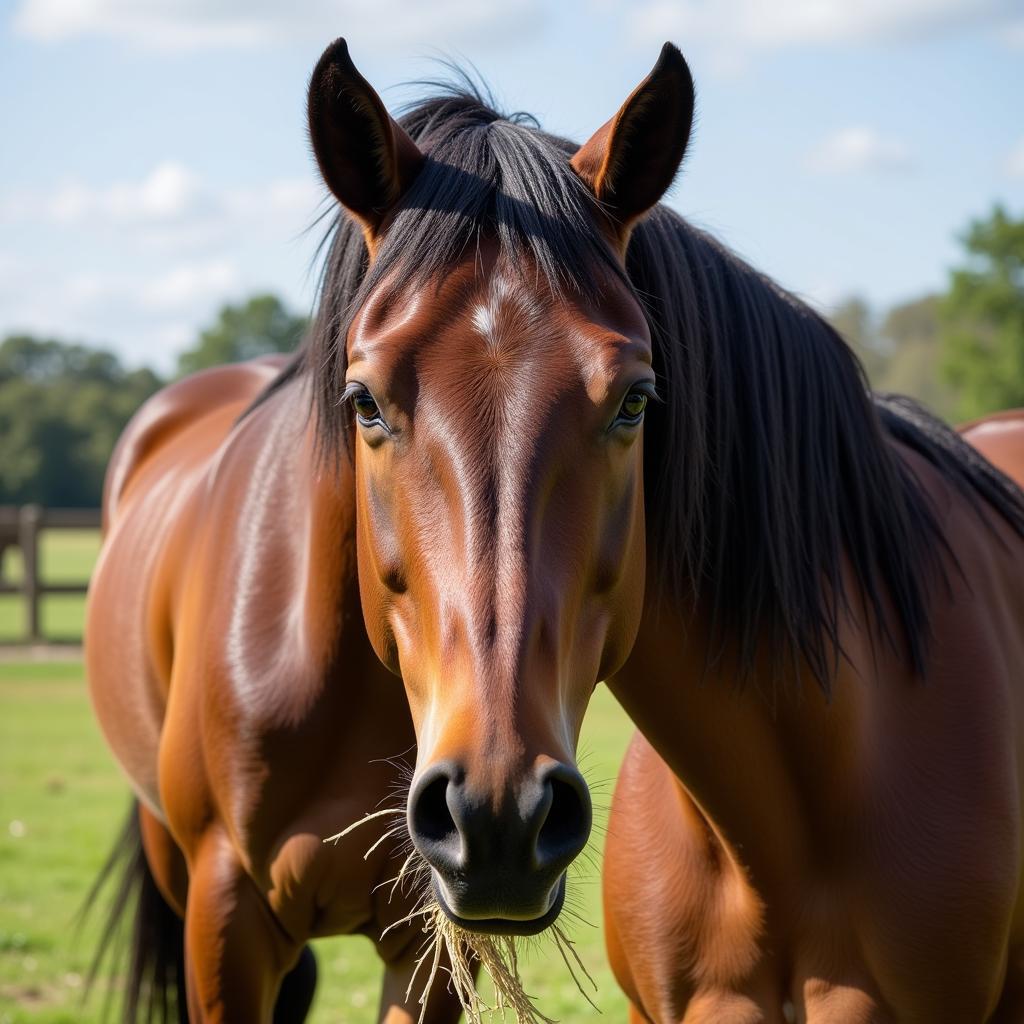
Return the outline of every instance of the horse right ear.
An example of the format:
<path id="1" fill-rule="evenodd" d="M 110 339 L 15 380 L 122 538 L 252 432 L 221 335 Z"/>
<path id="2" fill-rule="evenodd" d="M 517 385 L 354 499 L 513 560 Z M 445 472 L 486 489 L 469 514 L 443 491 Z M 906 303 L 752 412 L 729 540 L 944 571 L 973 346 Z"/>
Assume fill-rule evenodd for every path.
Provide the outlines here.
<path id="1" fill-rule="evenodd" d="M 308 119 L 311 142 L 324 181 L 340 202 L 362 223 L 369 244 L 379 232 L 382 223 L 414 180 L 424 160 L 423 154 L 404 130 L 391 118 L 379 96 L 353 65 L 345 39 L 339 38 L 327 47 L 312 73 L 308 95 Z"/>
<path id="2" fill-rule="evenodd" d="M 691 133 L 695 101 L 693 81 L 687 63 L 678 49 L 670 43 L 665 43 L 655 67 L 626 100 L 615 116 L 599 129 L 571 158 L 572 167 L 596 197 L 623 249 L 634 221 L 658 202 L 671 184 L 681 164 Z"/>

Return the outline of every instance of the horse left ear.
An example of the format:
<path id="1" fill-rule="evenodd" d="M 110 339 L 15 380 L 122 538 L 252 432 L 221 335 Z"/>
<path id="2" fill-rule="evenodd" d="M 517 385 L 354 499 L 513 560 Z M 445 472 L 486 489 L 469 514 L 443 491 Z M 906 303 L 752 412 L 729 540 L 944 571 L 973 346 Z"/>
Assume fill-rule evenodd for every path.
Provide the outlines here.
<path id="1" fill-rule="evenodd" d="M 424 161 L 421 151 L 400 125 L 391 118 L 379 96 L 354 66 L 344 39 L 339 38 L 326 48 L 311 77 L 308 99 L 308 122 L 313 149 L 325 182 L 342 204 L 362 222 L 368 242 L 372 242 L 385 219 L 415 178 Z"/>
<path id="2" fill-rule="evenodd" d="M 694 87 L 689 67 L 678 48 L 666 41 L 652 71 L 630 95 L 614 117 L 599 129 L 571 158 L 572 167 L 593 192 L 624 245 L 633 222 L 660 200 L 672 182 L 681 164 L 690 136 L 694 110 Z"/>

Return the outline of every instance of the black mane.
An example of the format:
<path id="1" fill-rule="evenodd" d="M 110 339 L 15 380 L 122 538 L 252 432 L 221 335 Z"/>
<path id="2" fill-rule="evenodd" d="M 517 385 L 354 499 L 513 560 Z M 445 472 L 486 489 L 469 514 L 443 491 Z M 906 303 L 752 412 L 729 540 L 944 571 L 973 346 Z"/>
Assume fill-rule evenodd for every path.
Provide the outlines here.
<path id="1" fill-rule="evenodd" d="M 848 599 L 843 587 L 842 556 L 888 641 L 903 644 L 915 669 L 923 673 L 928 635 L 928 589 L 943 578 L 943 536 L 930 503 L 890 443 L 894 439 L 922 454 L 979 508 L 986 502 L 1024 534 L 1024 500 L 1018 489 L 951 430 L 907 399 L 872 397 L 857 358 L 822 317 L 666 207 L 658 206 L 637 225 L 630 240 L 625 278 L 646 310 L 652 331 L 659 388 L 666 402 L 649 408 L 644 442 L 649 548 L 668 585 L 683 601 L 698 597 L 710 611 L 717 643 L 738 642 L 741 675 L 747 673 L 765 636 L 770 640 L 776 667 L 802 656 L 827 694 L 838 653 L 839 622 Z M 320 450 L 334 458 L 348 448 L 349 411 L 339 405 L 344 386 L 346 326 L 367 295 L 389 273 L 400 284 L 434 279 L 484 236 L 497 237 L 502 254 L 559 289 L 596 293 L 609 271 L 624 276 L 595 225 L 590 196 L 567 162 L 574 145 L 542 132 L 528 115 L 503 116 L 465 81 L 411 108 L 399 121 L 429 158 L 396 212 L 371 270 L 360 229 L 341 212 L 336 215 L 321 283 L 321 303 L 310 335 L 278 386 L 298 376 L 312 384 Z"/>

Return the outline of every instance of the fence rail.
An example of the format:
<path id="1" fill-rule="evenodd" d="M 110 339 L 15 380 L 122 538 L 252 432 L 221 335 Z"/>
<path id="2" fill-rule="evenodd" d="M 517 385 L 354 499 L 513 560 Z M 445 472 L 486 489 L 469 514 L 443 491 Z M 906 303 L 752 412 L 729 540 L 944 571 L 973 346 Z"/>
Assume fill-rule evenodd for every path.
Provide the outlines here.
<path id="1" fill-rule="evenodd" d="M 102 522 L 100 509 L 49 509 L 36 505 L 26 505 L 19 507 L 0 506 L 0 571 L 2 571 L 3 555 L 7 547 L 15 547 L 21 550 L 23 569 L 21 582 L 14 583 L 0 576 L 0 594 L 19 594 L 23 596 L 26 608 L 24 643 L 39 643 L 44 641 L 41 625 L 40 607 L 42 597 L 49 595 L 66 595 L 85 594 L 89 581 L 50 583 L 40 579 L 39 539 L 42 532 L 49 530 L 98 529 Z"/>

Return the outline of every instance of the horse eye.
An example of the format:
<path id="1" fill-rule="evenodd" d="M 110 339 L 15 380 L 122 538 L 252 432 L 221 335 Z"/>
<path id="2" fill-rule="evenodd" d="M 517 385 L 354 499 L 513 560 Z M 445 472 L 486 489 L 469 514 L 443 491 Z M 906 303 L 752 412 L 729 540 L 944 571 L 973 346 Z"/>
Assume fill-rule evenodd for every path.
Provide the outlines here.
<path id="1" fill-rule="evenodd" d="M 623 402 L 620 408 L 620 419 L 627 422 L 634 422 L 640 419 L 645 410 L 649 396 L 645 393 L 639 390 L 635 390 L 628 393 Z"/>
<path id="2" fill-rule="evenodd" d="M 353 395 L 352 400 L 354 407 L 359 418 L 364 421 L 373 421 L 380 418 L 380 410 L 372 396 L 368 391 L 362 390 Z"/>

